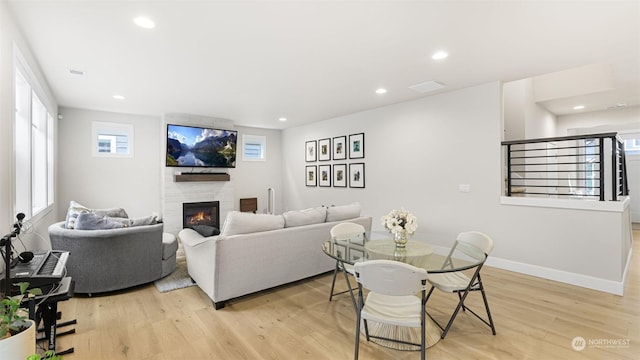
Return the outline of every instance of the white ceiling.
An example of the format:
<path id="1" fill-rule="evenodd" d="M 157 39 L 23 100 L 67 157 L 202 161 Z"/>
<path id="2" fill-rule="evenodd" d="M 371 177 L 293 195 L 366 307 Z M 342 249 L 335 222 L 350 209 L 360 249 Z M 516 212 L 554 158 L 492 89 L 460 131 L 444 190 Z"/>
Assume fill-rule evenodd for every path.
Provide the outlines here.
<path id="1" fill-rule="evenodd" d="M 543 102 L 545 106 L 558 115 L 568 113 L 577 102 L 587 101 L 585 111 L 601 110 L 618 103 L 640 105 L 640 1 L 571 1 L 563 2 L 521 1 L 348 1 L 91 1 L 6 1 L 36 57 L 60 106 L 149 115 L 177 112 L 231 119 L 239 125 L 273 128 L 285 128 L 493 81 L 514 81 L 592 64 L 609 64 L 615 89 L 579 98 L 568 96 Z M 446 88 L 427 94 L 415 92 L 407 87 L 431 80 L 444 83 Z M 155 21 L 156 29 L 146 30 L 133 25 L 132 18 L 144 14 Z M 431 55 L 438 50 L 446 50 L 450 57 L 441 61 L 432 60 Z M 69 69 L 86 71 L 86 79 L 69 77 Z M 384 96 L 374 93 L 379 86 L 389 90 Z M 113 94 L 125 95 L 125 100 L 112 99 Z M 287 123 L 278 122 L 279 117 L 287 117 Z"/>

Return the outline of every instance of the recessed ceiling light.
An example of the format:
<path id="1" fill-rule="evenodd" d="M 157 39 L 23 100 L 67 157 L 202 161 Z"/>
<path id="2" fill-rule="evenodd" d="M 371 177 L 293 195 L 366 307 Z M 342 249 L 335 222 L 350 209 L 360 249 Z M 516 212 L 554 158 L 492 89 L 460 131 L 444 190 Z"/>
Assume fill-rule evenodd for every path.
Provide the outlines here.
<path id="1" fill-rule="evenodd" d="M 432 59 L 436 60 L 440 60 L 444 59 L 448 57 L 448 55 L 446 52 L 442 51 L 438 51 L 432 55 Z"/>
<path id="2" fill-rule="evenodd" d="M 576 110 L 580 110 L 585 108 L 585 106 L 583 105 L 576 105 L 578 106 L 574 106 L 573 109 Z"/>
<path id="3" fill-rule="evenodd" d="M 287 120 L 288 119 L 284 117 L 280 117 L 278 120 L 281 122 L 286 122 Z"/>
<path id="4" fill-rule="evenodd" d="M 117 100 L 122 100 L 126 99 L 125 96 L 116 94 L 117 95 L 113 95 L 112 97 Z"/>
<path id="5" fill-rule="evenodd" d="M 138 26 L 147 29 L 151 29 L 155 27 L 155 23 L 150 19 L 146 17 L 142 16 L 141 16 L 134 18 L 134 23 Z"/>
<path id="6" fill-rule="evenodd" d="M 387 90 L 383 88 L 379 88 L 375 91 L 377 95 L 378 94 L 383 94 L 387 93 Z"/>

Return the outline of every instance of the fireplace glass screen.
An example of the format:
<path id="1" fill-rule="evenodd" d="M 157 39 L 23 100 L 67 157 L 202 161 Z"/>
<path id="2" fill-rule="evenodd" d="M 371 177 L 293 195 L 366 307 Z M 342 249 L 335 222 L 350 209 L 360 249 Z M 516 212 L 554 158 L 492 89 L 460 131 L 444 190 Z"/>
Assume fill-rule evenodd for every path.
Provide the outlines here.
<path id="1" fill-rule="evenodd" d="M 195 226 L 201 225 L 214 227 L 219 229 L 219 201 L 214 201 L 210 202 L 183 203 L 183 228 L 192 228 Z"/>

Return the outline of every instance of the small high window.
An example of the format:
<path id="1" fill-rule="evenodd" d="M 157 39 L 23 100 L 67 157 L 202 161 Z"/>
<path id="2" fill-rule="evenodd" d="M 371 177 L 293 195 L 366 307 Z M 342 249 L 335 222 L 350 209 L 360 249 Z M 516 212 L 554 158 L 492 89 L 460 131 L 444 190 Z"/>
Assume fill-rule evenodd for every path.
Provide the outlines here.
<path id="1" fill-rule="evenodd" d="M 624 146 L 625 152 L 627 155 L 636 154 L 640 154 L 640 138 L 634 138 L 632 139 L 628 139 L 624 140 Z"/>
<path id="2" fill-rule="evenodd" d="M 243 150 L 243 161 L 266 161 L 266 136 L 248 135 L 244 134 L 242 138 Z"/>
<path id="3" fill-rule="evenodd" d="M 92 140 L 93 156 L 104 157 L 133 157 L 133 133 L 134 129 L 132 124 L 92 122 Z"/>

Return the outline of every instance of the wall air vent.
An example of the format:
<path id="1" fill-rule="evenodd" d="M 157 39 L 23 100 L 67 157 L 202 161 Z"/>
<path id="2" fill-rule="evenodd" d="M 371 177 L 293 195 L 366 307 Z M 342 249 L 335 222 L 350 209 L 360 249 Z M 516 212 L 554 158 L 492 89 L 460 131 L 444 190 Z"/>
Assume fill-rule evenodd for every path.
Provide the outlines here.
<path id="1" fill-rule="evenodd" d="M 422 83 L 410 86 L 409 85 L 409 89 L 416 91 L 416 92 L 425 93 L 441 89 L 445 87 L 445 84 L 442 83 L 437 81 L 428 81 Z"/>

